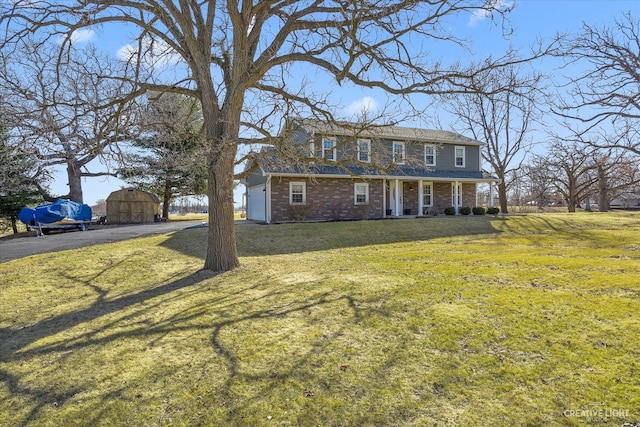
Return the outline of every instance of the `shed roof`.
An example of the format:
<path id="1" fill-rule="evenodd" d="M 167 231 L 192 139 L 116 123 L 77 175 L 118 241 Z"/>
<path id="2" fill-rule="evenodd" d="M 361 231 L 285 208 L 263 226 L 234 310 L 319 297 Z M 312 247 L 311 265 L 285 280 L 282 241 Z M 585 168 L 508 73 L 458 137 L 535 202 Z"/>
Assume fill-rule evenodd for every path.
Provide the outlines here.
<path id="1" fill-rule="evenodd" d="M 132 200 L 136 199 L 140 201 L 150 201 L 156 203 L 160 203 L 161 201 L 157 195 L 153 193 L 143 190 L 131 187 L 114 191 L 107 197 L 107 201 L 112 200 Z"/>

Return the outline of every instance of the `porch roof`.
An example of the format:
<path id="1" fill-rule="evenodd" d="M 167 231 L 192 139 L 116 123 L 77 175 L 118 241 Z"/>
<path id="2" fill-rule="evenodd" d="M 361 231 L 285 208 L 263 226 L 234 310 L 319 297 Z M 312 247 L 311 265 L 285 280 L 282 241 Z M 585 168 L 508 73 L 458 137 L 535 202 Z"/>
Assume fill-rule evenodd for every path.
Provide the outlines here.
<path id="1" fill-rule="evenodd" d="M 280 176 L 293 176 L 336 177 L 354 177 L 400 179 L 412 178 L 416 180 L 421 179 L 431 179 L 440 181 L 451 180 L 457 180 L 491 182 L 499 182 L 497 178 L 484 171 L 454 170 L 442 170 L 430 167 L 408 166 L 396 166 L 392 168 L 380 168 L 368 167 L 361 164 L 338 163 L 334 164 L 304 163 L 292 165 L 281 162 L 272 157 L 268 159 L 259 160 L 260 167 L 265 175 Z"/>

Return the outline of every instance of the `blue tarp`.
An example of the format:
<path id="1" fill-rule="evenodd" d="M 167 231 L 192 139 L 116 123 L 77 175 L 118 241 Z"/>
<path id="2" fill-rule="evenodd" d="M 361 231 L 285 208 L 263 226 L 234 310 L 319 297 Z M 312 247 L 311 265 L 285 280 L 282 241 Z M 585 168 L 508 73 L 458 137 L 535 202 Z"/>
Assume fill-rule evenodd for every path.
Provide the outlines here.
<path id="1" fill-rule="evenodd" d="M 78 221 L 91 221 L 92 215 L 91 209 L 88 205 L 58 198 L 55 202 L 39 206 L 35 208 L 30 208 L 26 207 L 21 210 L 18 215 L 19 220 L 28 225 L 36 225 L 36 223 L 47 224 L 55 223 L 66 218 Z"/>

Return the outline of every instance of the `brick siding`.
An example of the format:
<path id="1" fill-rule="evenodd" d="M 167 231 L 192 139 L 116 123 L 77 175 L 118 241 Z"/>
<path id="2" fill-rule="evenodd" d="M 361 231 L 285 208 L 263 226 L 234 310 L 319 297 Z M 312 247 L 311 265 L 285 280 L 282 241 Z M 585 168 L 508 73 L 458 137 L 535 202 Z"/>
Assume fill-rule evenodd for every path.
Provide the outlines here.
<path id="1" fill-rule="evenodd" d="M 305 178 L 273 177 L 271 181 L 271 222 L 281 222 L 305 220 L 320 220 L 320 221 L 382 218 L 384 213 L 383 180 L 342 179 L 336 178 L 321 178 L 315 179 Z M 433 208 L 442 214 L 445 208 L 452 205 L 452 183 L 437 183 L 433 184 Z M 410 210 L 410 215 L 418 215 L 419 199 L 419 181 L 403 181 L 403 207 Z M 290 182 L 306 182 L 306 204 L 290 206 L 289 201 Z M 369 183 L 369 205 L 354 205 L 354 183 Z M 462 206 L 474 207 L 476 199 L 476 183 L 463 183 L 462 188 Z M 389 194 L 386 197 L 387 209 L 389 208 Z"/>
<path id="2" fill-rule="evenodd" d="M 446 207 L 453 206 L 452 201 L 452 183 L 433 183 L 434 201 L 434 207 L 439 213 L 443 213 Z M 475 207 L 476 199 L 476 183 L 462 183 L 462 202 L 461 206 Z"/>
<path id="3" fill-rule="evenodd" d="M 274 177 L 271 181 L 271 218 L 273 222 L 303 220 L 345 220 L 350 219 L 383 218 L 383 189 L 382 180 L 370 181 L 351 179 L 321 178 L 313 180 L 309 178 L 282 178 Z M 306 182 L 306 202 L 304 206 L 298 205 L 290 206 L 289 201 L 289 182 Z M 369 205 L 354 205 L 354 183 L 369 183 Z"/>

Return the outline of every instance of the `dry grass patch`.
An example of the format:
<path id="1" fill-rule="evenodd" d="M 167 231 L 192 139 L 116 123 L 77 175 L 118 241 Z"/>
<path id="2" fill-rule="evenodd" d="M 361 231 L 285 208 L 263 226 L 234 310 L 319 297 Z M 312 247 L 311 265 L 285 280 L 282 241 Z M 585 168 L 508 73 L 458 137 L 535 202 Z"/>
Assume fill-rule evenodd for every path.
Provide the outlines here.
<path id="1" fill-rule="evenodd" d="M 0 264 L 2 278 L 0 308 L 0 419 L 10 420 L 8 425 L 431 425 L 614 425 L 640 421 L 640 351 L 636 343 L 640 332 L 640 216 L 631 214 L 556 215 L 508 217 L 433 218 L 418 220 L 238 227 L 241 268 L 214 278 L 198 271 L 204 254 L 206 229 L 198 229 L 63 252 Z M 597 406 L 622 412 L 608 418 L 567 416 L 568 412 Z"/>

